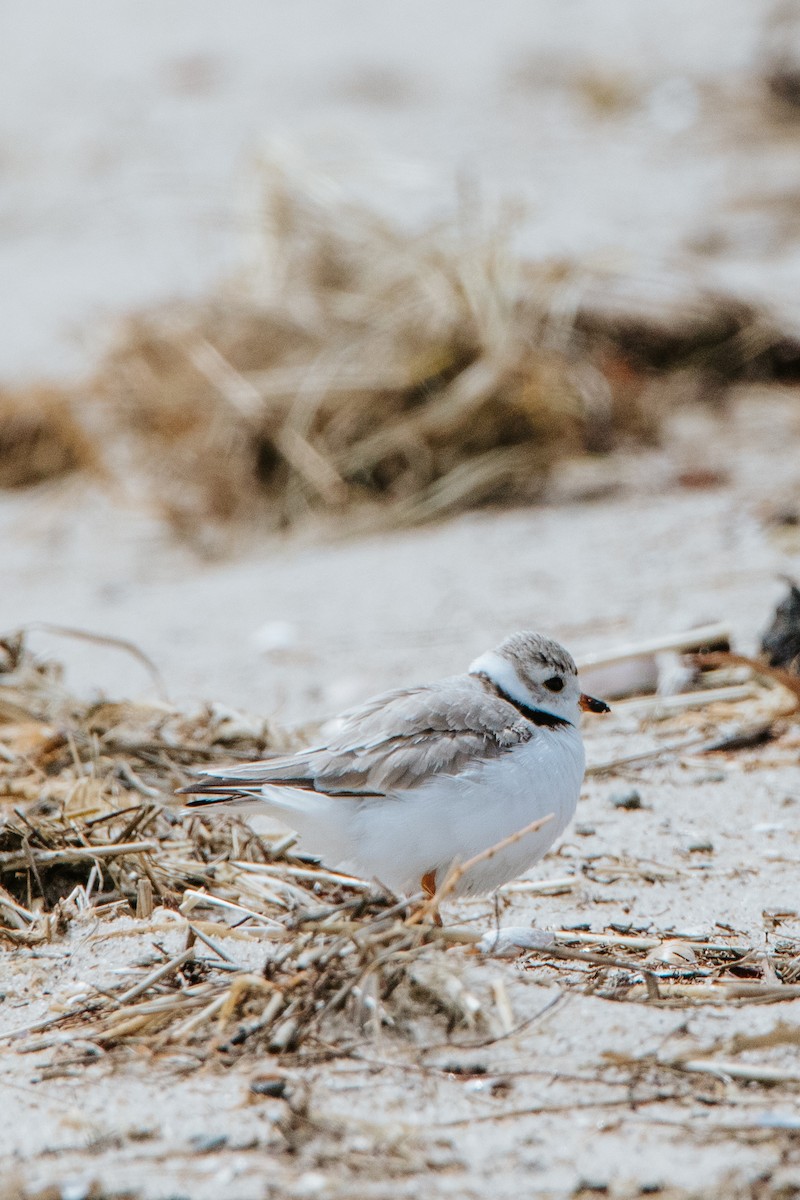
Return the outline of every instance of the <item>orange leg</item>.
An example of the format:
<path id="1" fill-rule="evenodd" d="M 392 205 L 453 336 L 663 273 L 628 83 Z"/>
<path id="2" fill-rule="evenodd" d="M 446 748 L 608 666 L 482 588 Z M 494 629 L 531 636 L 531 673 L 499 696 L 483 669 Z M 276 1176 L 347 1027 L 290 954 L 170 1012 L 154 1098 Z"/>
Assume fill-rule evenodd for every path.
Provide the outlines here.
<path id="1" fill-rule="evenodd" d="M 435 871 L 429 871 L 421 878 L 421 888 L 425 896 L 428 901 L 432 900 L 436 893 L 436 875 Z M 432 915 L 433 923 L 441 928 L 442 925 L 441 914 L 435 909 Z"/>

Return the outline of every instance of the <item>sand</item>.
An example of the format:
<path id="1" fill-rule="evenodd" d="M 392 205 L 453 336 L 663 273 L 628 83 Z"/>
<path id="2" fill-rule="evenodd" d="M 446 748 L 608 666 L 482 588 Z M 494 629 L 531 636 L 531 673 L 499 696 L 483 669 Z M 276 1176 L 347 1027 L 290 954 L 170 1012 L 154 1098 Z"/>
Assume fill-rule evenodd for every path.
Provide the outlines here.
<path id="1" fill-rule="evenodd" d="M 797 1085 L 768 1086 L 655 1066 L 680 1054 L 726 1058 L 733 1037 L 787 1027 L 799 1033 L 797 1001 L 759 1006 L 705 1003 L 679 1010 L 586 995 L 578 975 L 565 982 L 533 961 L 459 960 L 471 989 L 491 1007 L 492 987 L 502 980 L 519 1033 L 493 1042 L 484 1031 L 416 1026 L 409 1037 L 359 1038 L 353 1055 L 301 1068 L 283 1060 L 302 1114 L 289 1119 L 286 1101 L 252 1096 L 248 1084 L 273 1063 L 247 1056 L 228 1068 L 174 1053 L 152 1060 L 145 1049 L 113 1051 L 70 1069 L 81 1045 L 35 1050 L 36 1038 L 7 1045 L 0 1062 L 7 1118 L 0 1131 L 0 1159 L 29 1192 L 48 1183 L 79 1196 L 81 1180 L 99 1180 L 103 1195 L 168 1196 L 491 1196 L 593 1194 L 632 1196 L 660 1186 L 671 1196 L 749 1196 L 765 1172 L 796 1185 Z M 201 696 L 308 722 L 380 687 L 460 669 L 473 653 L 519 625 L 544 626 L 579 652 L 709 619 L 730 620 L 740 648 L 753 647 L 780 591 L 776 571 L 797 569 L 800 547 L 771 532 L 765 508 L 797 478 L 795 401 L 787 393 L 744 390 L 718 443 L 731 479 L 711 491 L 688 492 L 673 483 L 683 446 L 680 439 L 629 474 L 618 496 L 590 504 L 560 503 L 534 511 L 475 515 L 387 539 L 315 543 L 313 537 L 272 542 L 221 566 L 195 564 L 136 521 L 109 537 L 109 511 L 64 510 L 46 493 L 17 501 L 13 541 L 15 578 L 24 580 L 28 616 L 82 624 L 134 638 L 155 658 L 172 693 L 187 703 Z M 797 910 L 799 778 L 796 724 L 770 748 L 622 770 L 587 782 L 575 826 L 530 878 L 568 880 L 568 888 L 553 896 L 508 891 L 501 923 L 695 937 L 727 937 L 762 950 L 800 938 Z M 35 1021 L 83 990 L 109 983 L 160 945 L 175 953 L 183 937 L 173 922 L 137 935 L 131 918 L 99 923 L 87 916 L 62 943 L 4 955 L 2 1033 Z M 69 650 L 75 686 L 131 695 L 140 668 L 112 650 Z M 659 728 L 622 713 L 586 728 L 590 763 L 654 744 Z M 739 1055 L 736 1061 L 800 1073 L 796 1043 Z M 494 906 L 490 901 L 449 906 L 449 918 L 492 926 Z M 610 796 L 633 786 L 641 792 L 640 810 L 615 809 Z M 643 1060 L 640 1067 L 615 1068 L 609 1054 Z M 20 611 L 4 596 L 2 623 L 9 626 Z M 109 546 L 103 557 L 89 553 L 90 544 Z M 454 1075 L 453 1062 L 474 1072 Z"/>
<path id="2" fill-rule="evenodd" d="M 698 6 L 667 0 L 644 22 L 639 4 L 412 4 L 376 14 L 357 3 L 190 5 L 76 3 L 8 3 L 3 10 L 2 155 L 10 181 L 0 209 L 0 273 L 15 283 L 3 299 L 3 377 L 63 376 L 85 368 L 110 316 L 169 294 L 198 294 L 246 258 L 252 152 L 262 135 L 329 165 L 362 197 L 409 222 L 450 211 L 458 171 L 490 197 L 521 196 L 530 211 L 519 241 L 532 254 L 600 257 L 639 271 L 669 263 L 776 303 L 789 324 L 796 304 L 796 133 L 767 119 L 757 69 L 771 5 L 732 0 Z M 446 1033 L 440 1021 L 358 1039 L 351 1055 L 300 1066 L 285 1059 L 291 1102 L 254 1095 L 249 1084 L 276 1064 L 246 1056 L 231 1065 L 133 1048 L 98 1054 L 87 1066 L 79 1044 L 37 1049 L 35 1036 L 2 1044 L 0 1059 L 0 1193 L 10 1197 L 373 1198 L 632 1196 L 757 1198 L 800 1194 L 800 1001 L 666 1007 L 627 997 L 624 975 L 590 995 L 580 974 L 453 951 L 453 961 L 488 1012 L 505 987 L 515 1032 L 499 1040 L 480 1027 Z M 203 563 L 149 514 L 78 480 L 1 497 L 0 629 L 48 621 L 131 639 L 153 658 L 175 703 L 209 701 L 307 726 L 379 689 L 463 669 L 474 655 L 521 625 L 547 630 L 579 654 L 717 618 L 730 622 L 738 649 L 753 651 L 782 591 L 781 571 L 800 576 L 800 538 L 774 516 L 797 510 L 800 415 L 792 386 L 740 385 L 724 414 L 676 411 L 660 448 L 558 469 L 544 504 L 532 510 L 467 514 L 426 529 L 355 539 L 322 525 L 246 544 L 233 539 L 228 558 Z M 564 880 L 553 895 L 509 889 L 502 902 L 502 924 L 726 938 L 764 953 L 799 942 L 800 777 L 796 722 L 774 744 L 746 751 L 628 768 L 587 781 L 575 825 L 530 880 Z M 50 946 L 2 954 L 0 1034 L 32 1024 L 84 991 L 110 984 L 184 935 L 160 912 L 152 927 L 86 917 Z M 33 632 L 34 648 L 66 660 L 69 684 L 83 695 L 153 696 L 147 672 L 124 652 Z M 590 763 L 654 744 L 660 728 L 624 711 L 586 727 Z M 792 1076 L 772 1084 L 668 1065 L 705 1059 Z M 491 928 L 496 908 L 491 901 L 449 906 L 448 918 Z M 719 481 L 705 490 L 680 485 L 680 473 L 711 465 Z M 742 1050 L 733 1039 L 782 1028 L 785 1042 Z M 635 786 L 642 808 L 618 809 L 610 797 Z M 597 105 L 609 93 L 614 116 L 598 116 Z"/>

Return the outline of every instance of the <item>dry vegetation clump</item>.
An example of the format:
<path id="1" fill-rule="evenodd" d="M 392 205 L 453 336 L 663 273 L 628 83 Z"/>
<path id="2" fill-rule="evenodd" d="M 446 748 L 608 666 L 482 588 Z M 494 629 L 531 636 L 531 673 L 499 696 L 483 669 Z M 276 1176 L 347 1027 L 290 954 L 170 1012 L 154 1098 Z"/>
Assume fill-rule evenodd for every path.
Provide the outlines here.
<path id="1" fill-rule="evenodd" d="M 488 953 L 504 953 L 501 942 L 511 934 L 510 951 L 553 983 L 613 1001 L 671 1007 L 780 1002 L 800 995 L 796 942 L 774 943 L 767 966 L 760 950 L 735 933 L 687 942 L 654 931 L 646 936 L 561 930 L 542 943 L 511 930 L 485 945 L 486 925 L 430 925 L 418 901 L 399 899 L 377 885 L 345 876 L 296 851 L 291 833 L 260 837 L 247 824 L 179 809 L 172 795 L 197 764 L 252 759 L 291 743 L 258 719 L 210 707 L 189 715 L 167 705 L 77 701 L 63 686 L 57 666 L 30 657 L 20 637 L 0 642 L 0 945 L 23 954 L 47 941 L 68 946 L 74 930 L 105 945 L 100 966 L 116 939 L 150 939 L 150 955 L 124 969 L 45 1017 L 2 1036 L 42 1035 L 38 1047 L 68 1047 L 77 1036 L 104 1051 L 129 1041 L 154 1051 L 180 1045 L 199 1057 L 235 1056 L 254 1050 L 305 1056 L 341 1054 L 355 1041 L 378 1034 L 413 1045 L 423 1029 L 471 1029 L 490 1039 L 509 1034 L 509 1009 L 500 984 L 490 991 L 470 952 L 480 942 Z M 691 730 L 692 753 L 704 751 L 698 737 L 716 735 L 706 749 L 763 745 L 763 734 L 749 736 L 755 715 L 772 726 L 797 707 L 769 682 L 769 668 L 754 664 L 768 682 L 729 688 L 749 726 L 720 742 L 731 708 L 713 682 L 703 714 L 693 702 L 668 724 L 662 753 Z M 599 886 L 608 878 L 664 879 L 670 869 L 621 855 L 594 855 L 583 876 Z M 776 1074 L 770 1064 L 743 1079 Z M 706 1069 L 675 1060 L 676 1071 Z"/>
<path id="2" fill-rule="evenodd" d="M 318 1035 L 346 1009 L 345 1030 L 383 1020 L 403 1022 L 405 1012 L 439 1013 L 449 1023 L 475 1018 L 475 1011 L 452 971 L 442 986 L 425 973 L 425 958 L 464 938 L 412 920 L 415 907 L 377 887 L 324 869 L 315 859 L 293 852 L 293 835 L 264 840 L 239 821 L 202 818 L 178 808 L 171 794 L 188 779 L 188 765 L 257 757 L 280 743 L 262 721 L 211 708 L 189 716 L 167 707 L 105 702 L 89 705 L 78 702 L 62 688 L 58 668 L 29 657 L 20 638 L 2 642 L 0 793 L 4 802 L 0 826 L 0 945 L 26 948 L 62 938 L 85 916 L 105 921 L 104 938 L 185 931 L 185 948 L 133 987 L 124 986 L 43 1023 L 43 1029 L 80 1030 L 104 1047 L 147 1037 L 154 1046 L 199 1037 L 205 1046 L 210 1022 L 218 1032 L 217 1049 L 235 1054 L 245 1042 L 291 1051 Z"/>
<path id="3" fill-rule="evenodd" d="M 14 489 L 34 485 L 82 469 L 89 469 L 97 465 L 97 456 L 89 435 L 80 420 L 79 407 L 69 393 L 56 387 L 39 386 L 22 389 L 0 389 L 0 488 Z"/>
<path id="4" fill-rule="evenodd" d="M 129 322 L 95 383 L 132 438 L 138 467 L 147 474 L 165 514 L 179 527 L 244 517 L 278 528 L 317 508 L 335 509 L 367 502 L 393 524 L 416 521 L 489 501 L 529 501 L 539 495 L 549 467 L 560 455 L 590 449 L 598 426 L 612 422 L 607 389 L 598 373 L 577 366 L 565 351 L 545 296 L 537 296 L 508 247 L 506 231 L 486 233 L 463 226 L 405 234 L 360 207 L 323 198 L 274 166 L 266 172 L 260 242 L 247 275 L 228 296 L 191 310 L 150 313 Z M 548 299 L 559 283 L 540 280 Z"/>
<path id="5" fill-rule="evenodd" d="M 553 464 L 564 456 L 607 452 L 623 440 L 653 440 L 678 394 L 719 395 L 719 383 L 768 359 L 782 340 L 769 321 L 737 301 L 705 292 L 684 278 L 641 278 L 564 263 L 526 264 L 513 249 L 514 223 L 510 218 L 491 227 L 465 208 L 459 219 L 418 233 L 405 231 L 337 192 L 334 185 L 275 156 L 265 161 L 260 178 L 260 212 L 247 269 L 211 299 L 152 310 L 126 320 L 92 380 L 85 388 L 0 395 L 0 486 L 18 486 L 87 465 L 92 459 L 84 423 L 108 476 L 152 506 L 180 533 L 207 548 L 236 525 L 280 529 L 312 511 L 356 512 L 369 524 L 407 525 L 486 503 L 528 503 L 540 496 Z"/>

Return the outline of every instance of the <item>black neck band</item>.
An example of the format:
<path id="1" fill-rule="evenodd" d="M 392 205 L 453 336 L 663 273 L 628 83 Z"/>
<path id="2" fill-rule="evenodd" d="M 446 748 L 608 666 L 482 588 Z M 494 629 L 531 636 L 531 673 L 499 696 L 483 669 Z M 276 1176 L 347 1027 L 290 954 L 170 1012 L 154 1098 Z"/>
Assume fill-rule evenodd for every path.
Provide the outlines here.
<path id="1" fill-rule="evenodd" d="M 536 725 L 551 728 L 559 728 L 571 724 L 566 718 L 560 717 L 537 708 L 532 708 L 517 700 L 487 675 L 483 675 L 484 679 L 501 698 L 511 705 L 524 717 Z"/>

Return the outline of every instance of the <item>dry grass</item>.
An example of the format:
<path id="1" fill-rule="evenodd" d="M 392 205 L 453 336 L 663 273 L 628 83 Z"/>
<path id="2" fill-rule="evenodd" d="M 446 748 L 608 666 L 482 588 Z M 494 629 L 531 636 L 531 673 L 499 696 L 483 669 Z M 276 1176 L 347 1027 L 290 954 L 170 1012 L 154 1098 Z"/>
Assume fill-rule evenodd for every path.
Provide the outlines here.
<path id="1" fill-rule="evenodd" d="M 675 390 L 651 387 L 654 373 L 688 362 L 693 380 L 729 374 L 768 349 L 775 335 L 740 305 L 672 280 L 628 280 L 562 264 L 531 266 L 514 253 L 512 218 L 488 224 L 465 206 L 457 220 L 420 233 L 404 232 L 358 204 L 338 197 L 329 184 L 272 158 L 263 164 L 260 217 L 247 271 L 210 300 L 149 311 L 125 321 L 87 390 L 9 393 L 0 398 L 0 486 L 19 486 L 87 465 L 93 459 L 84 425 L 109 476 L 156 508 L 180 534 L 207 548 L 235 527 L 281 528 L 314 511 L 355 514 L 358 523 L 404 525 L 487 503 L 528 503 L 540 496 L 552 466 L 564 455 L 605 452 L 624 439 L 654 437 Z"/>
<path id="2" fill-rule="evenodd" d="M 209 1023 L 236 1048 L 251 1040 L 276 1050 L 292 1050 L 319 1035 L 343 1008 L 356 1029 L 381 1019 L 382 1004 L 392 997 L 396 1012 L 420 1004 L 446 1013 L 449 1021 L 474 1017 L 458 996 L 412 980 L 414 965 L 438 945 L 464 941 L 464 936 L 407 921 L 415 906 L 366 883 L 325 870 L 316 860 L 292 852 L 293 836 L 265 842 L 239 821 L 206 820 L 179 809 L 171 799 L 176 786 L 188 781 L 188 764 L 259 757 L 277 742 L 262 722 L 207 710 L 188 716 L 164 705 L 80 704 L 62 690 L 58 669 L 29 657 L 18 639 L 1 644 L 5 659 L 0 692 L 0 785 L 7 807 L 0 828 L 0 942 L 26 948 L 61 938 L 88 911 L 108 921 L 135 915 L 141 923 L 134 932 L 174 932 L 176 919 L 189 935 L 185 951 L 161 965 L 139 985 L 99 997 L 41 1025 L 60 1041 L 77 1027 L 105 1047 L 144 1037 L 153 1046 L 207 1036 Z M 265 950 L 263 969 L 253 974 L 235 961 L 240 944 Z M 125 936 L 131 931 L 121 926 L 103 937 Z"/>
<path id="3" fill-rule="evenodd" d="M 602 383 L 573 369 L 552 329 L 545 329 L 546 302 L 537 314 L 503 232 L 457 227 L 404 235 L 363 209 L 313 198 L 299 190 L 297 182 L 274 168 L 266 175 L 262 240 L 247 278 L 225 299 L 185 312 L 153 313 L 130 322 L 98 376 L 97 387 L 128 428 L 139 469 L 144 470 L 168 518 L 179 528 L 242 517 L 279 528 L 318 508 L 338 510 L 363 504 L 397 525 L 490 501 L 529 501 L 539 495 L 549 466 L 561 455 L 587 449 L 596 405 L 608 402 Z"/>
<path id="4" fill-rule="evenodd" d="M 198 763 L 251 759 L 288 742 L 257 719 L 208 709 L 187 715 L 168 706 L 78 702 L 63 688 L 57 666 L 33 659 L 19 637 L 0 643 L 0 790 L 6 802 L 0 830 L 0 941 L 23 950 L 63 939 L 75 921 L 100 918 L 102 939 L 150 935 L 159 951 L 145 973 L 67 1005 L 59 1014 L 20 1028 L 39 1048 L 69 1045 L 77 1032 L 104 1051 L 130 1041 L 154 1051 L 181 1044 L 199 1054 L 238 1055 L 253 1049 L 307 1055 L 346 1053 L 349 1045 L 384 1030 L 402 1038 L 419 1020 L 479 1030 L 490 1039 L 510 1033 L 509 1010 L 503 992 L 477 997 L 465 981 L 469 955 L 484 931 L 466 925 L 432 926 L 417 901 L 400 900 L 380 887 L 327 870 L 316 860 L 295 852 L 292 835 L 264 840 L 237 820 L 207 819 L 176 807 L 172 794 Z M 800 994 L 796 945 L 776 946 L 769 959 L 737 937 L 678 944 L 661 935 L 644 938 L 560 930 L 542 947 L 511 941 L 557 984 L 614 1000 L 672 1007 L 781 1002 Z M 731 703 L 722 703 L 715 673 L 704 711 L 691 704 L 674 716 L 666 739 L 692 728 L 706 736 L 731 717 Z M 784 691 L 738 687 L 741 715 L 779 721 L 791 710 Z M 585 878 L 663 878 L 657 864 L 594 856 Z M 742 1069 L 789 1083 L 770 1064 Z M 675 1060 L 670 1069 L 702 1072 L 703 1065 Z M 177 932 L 184 938 L 176 953 L 161 944 Z M 442 953 L 458 945 L 462 954 Z"/>
<path id="5" fill-rule="evenodd" d="M 13 489 L 34 485 L 81 469 L 88 470 L 97 466 L 97 457 L 89 436 L 81 422 L 75 398 L 57 387 L 34 387 L 20 389 L 0 389 L 0 488 Z"/>
<path id="6" fill-rule="evenodd" d="M 18 638 L 0 646 L 0 941 L 9 996 L 0 1041 L 6 1070 L 36 1096 L 116 1094 L 146 1064 L 154 1091 L 175 1089 L 182 1078 L 213 1079 L 225 1097 L 207 1130 L 210 1146 L 225 1128 L 232 1154 L 245 1105 L 272 1104 L 276 1170 L 333 1162 L 339 1174 L 357 1170 L 365 1151 L 347 1153 L 347 1085 L 394 1073 L 409 1098 L 401 1109 L 405 1169 L 426 1172 L 429 1145 L 498 1128 L 519 1131 L 584 1110 L 594 1119 L 662 1121 L 700 1142 L 735 1137 L 786 1149 L 795 1145 L 800 1036 L 791 1012 L 800 995 L 800 959 L 788 912 L 765 913 L 771 935 L 735 927 L 726 908 L 696 933 L 676 933 L 668 904 L 660 927 L 609 923 L 601 929 L 561 928 L 535 944 L 529 926 L 495 935 L 486 907 L 476 923 L 429 925 L 416 902 L 401 901 L 374 885 L 345 877 L 296 852 L 291 835 L 262 838 L 236 820 L 199 818 L 175 807 L 171 794 L 193 764 L 254 757 L 287 741 L 259 720 L 210 708 L 190 714 L 162 705 L 79 702 L 64 689 L 57 666 L 33 660 Z M 641 720 L 663 749 L 680 744 L 695 761 L 726 733 L 769 721 L 777 740 L 721 751 L 745 771 L 797 761 L 796 695 L 758 668 L 728 663 L 697 680 L 707 697 Z M 564 878 L 518 882 L 512 889 L 593 891 L 597 918 L 616 890 L 658 884 L 703 886 L 685 854 L 658 863 L 611 845 L 578 861 L 563 860 Z M 551 1050 L 574 1037 L 575 1010 L 566 1004 L 604 1006 L 609 1034 L 556 1071 Z M 381 1110 L 373 1123 L 354 1117 L 361 1144 L 383 1173 L 397 1117 Z M 170 1133 L 152 1146 L 169 1163 L 190 1152 Z M 97 1143 L 85 1160 L 104 1179 L 117 1169 Z M 697 1104 L 714 1106 L 712 1124 L 696 1125 Z M 155 1169 L 146 1147 L 136 1170 Z M 461 920 L 476 915 L 467 903 L 456 910 Z M 504 945 L 516 961 L 503 964 Z"/>

